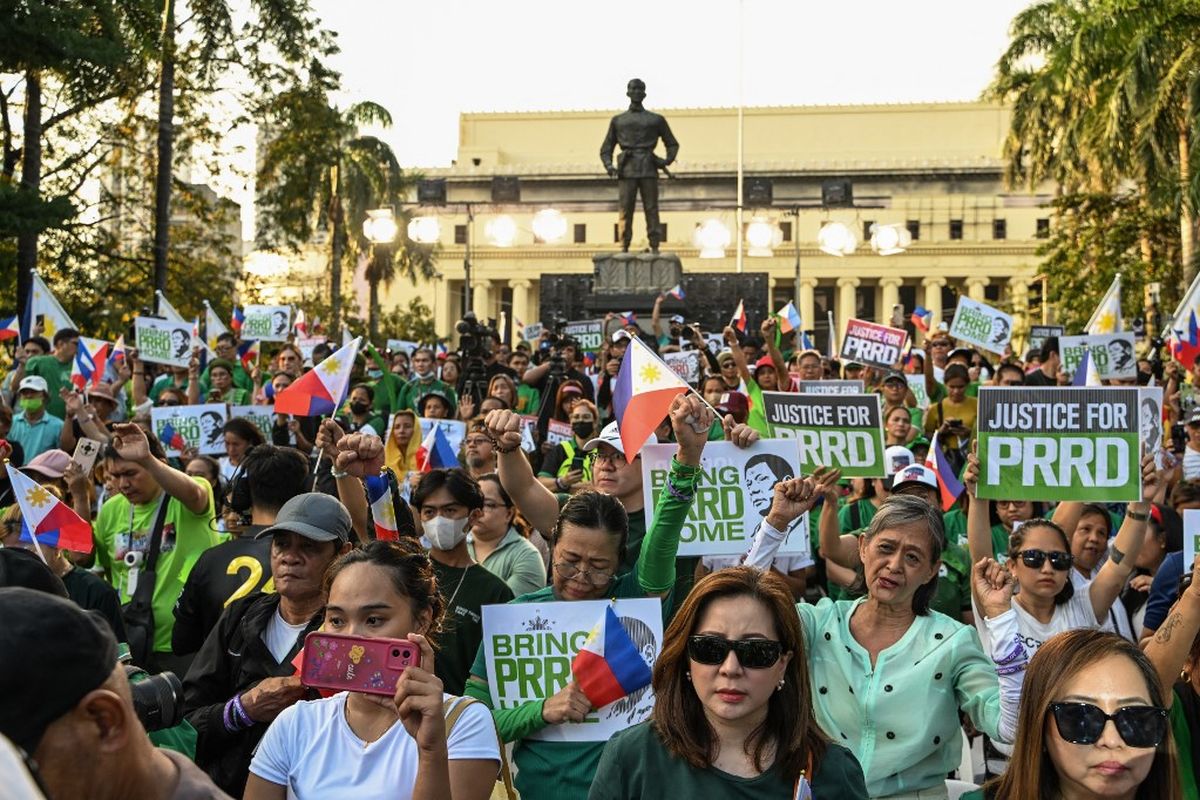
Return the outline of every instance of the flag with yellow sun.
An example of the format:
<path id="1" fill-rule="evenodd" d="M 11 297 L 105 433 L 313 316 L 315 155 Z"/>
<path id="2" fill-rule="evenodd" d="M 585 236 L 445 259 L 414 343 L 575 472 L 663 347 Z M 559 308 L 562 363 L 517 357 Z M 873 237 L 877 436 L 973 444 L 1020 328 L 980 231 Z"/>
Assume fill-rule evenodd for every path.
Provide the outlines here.
<path id="1" fill-rule="evenodd" d="M 1123 321 L 1121 309 L 1121 278 L 1118 274 L 1091 317 L 1085 329 L 1089 335 L 1099 335 L 1123 332 Z"/>
<path id="2" fill-rule="evenodd" d="M 621 436 L 625 458 L 631 463 L 649 436 L 666 416 L 675 397 L 690 390 L 690 386 L 683 380 L 637 337 L 631 337 L 629 346 L 623 358 L 613 390 L 613 406 Z"/>

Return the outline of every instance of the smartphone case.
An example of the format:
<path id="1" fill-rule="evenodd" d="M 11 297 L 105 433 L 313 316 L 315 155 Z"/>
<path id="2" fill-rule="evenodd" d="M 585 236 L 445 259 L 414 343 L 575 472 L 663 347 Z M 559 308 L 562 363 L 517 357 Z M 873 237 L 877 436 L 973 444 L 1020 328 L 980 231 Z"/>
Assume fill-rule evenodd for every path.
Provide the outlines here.
<path id="1" fill-rule="evenodd" d="M 303 649 L 301 684 L 313 688 L 351 691 L 390 696 L 394 694 L 397 681 L 406 666 L 420 664 L 420 647 L 406 640 L 361 637 L 314 631 L 307 635 Z"/>

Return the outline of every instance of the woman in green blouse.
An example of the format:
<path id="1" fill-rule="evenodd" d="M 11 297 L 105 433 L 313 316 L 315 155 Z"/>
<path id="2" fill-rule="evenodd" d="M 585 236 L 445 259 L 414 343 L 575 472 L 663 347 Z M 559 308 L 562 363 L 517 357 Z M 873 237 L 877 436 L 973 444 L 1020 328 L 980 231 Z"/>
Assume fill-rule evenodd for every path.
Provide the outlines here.
<path id="1" fill-rule="evenodd" d="M 1010 607 L 1012 584 L 1000 564 L 984 558 L 973 569 L 972 578 L 993 644 L 989 660 L 974 629 L 928 610 L 935 592 L 944 542 L 941 513 L 923 499 L 898 494 L 883 503 L 859 542 L 863 596 L 856 600 L 821 600 L 817 605 L 797 604 L 809 647 L 808 660 L 818 721 L 834 742 L 849 748 L 861 763 L 871 798 L 936 798 L 947 775 L 957 767 L 961 754 L 960 710 L 966 712 L 977 729 L 1008 743 L 1013 738 L 1026 655 L 1016 635 L 1015 614 Z M 768 565 L 792 520 L 806 509 L 804 493 L 787 483 L 777 485 L 772 506 L 745 563 L 761 568 Z"/>

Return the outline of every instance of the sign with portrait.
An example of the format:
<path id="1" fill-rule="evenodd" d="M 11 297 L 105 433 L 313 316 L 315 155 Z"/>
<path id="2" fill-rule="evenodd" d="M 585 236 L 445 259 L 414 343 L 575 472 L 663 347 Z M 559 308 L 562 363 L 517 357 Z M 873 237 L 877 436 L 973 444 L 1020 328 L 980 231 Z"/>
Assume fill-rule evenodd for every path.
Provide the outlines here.
<path id="1" fill-rule="evenodd" d="M 670 352 L 661 354 L 662 359 L 680 378 L 689 383 L 695 385 L 699 383 L 701 374 L 701 354 L 696 350 L 681 352 Z"/>
<path id="2" fill-rule="evenodd" d="M 230 407 L 229 418 L 243 418 L 253 423 L 262 433 L 266 441 L 270 443 L 272 439 L 272 430 L 274 422 L 274 405 L 240 405 Z"/>
<path id="3" fill-rule="evenodd" d="M 884 369 L 892 369 L 900 361 L 907 335 L 905 330 L 877 324 L 857 319 L 850 319 L 847 323 L 842 342 L 841 357 L 843 361 L 851 361 Z"/>
<path id="4" fill-rule="evenodd" d="M 1136 377 L 1136 359 L 1133 333 L 1067 336 L 1060 337 L 1060 354 L 1063 370 L 1072 376 L 1082 363 L 1084 351 L 1089 352 L 1100 378 L 1105 379 L 1131 379 Z"/>
<path id="5" fill-rule="evenodd" d="M 1146 454 L 1154 454 L 1156 469 L 1164 469 L 1164 456 L 1163 389 L 1160 385 L 1153 387 L 1139 387 L 1139 427 L 1140 437 Z"/>
<path id="6" fill-rule="evenodd" d="M 817 395 L 769 392 L 762 392 L 764 412 L 771 437 L 794 439 L 799 445 L 800 462 L 803 474 L 811 474 L 819 465 L 841 469 L 843 477 L 884 477 L 884 440 L 879 396 L 875 394 L 845 395 Z"/>
<path id="7" fill-rule="evenodd" d="M 988 305 L 974 300 L 965 295 L 960 295 L 953 320 L 949 332 L 950 336 L 964 343 L 998 354 L 1003 354 L 1008 346 L 1012 336 L 1013 324 L 1012 316 Z"/>
<path id="8" fill-rule="evenodd" d="M 1026 348 L 1028 350 L 1040 351 L 1046 339 L 1053 337 L 1062 337 L 1065 333 L 1065 327 L 1057 325 L 1032 325 L 1029 330 L 1028 341 Z"/>
<path id="9" fill-rule="evenodd" d="M 661 599 L 656 598 L 487 605 L 482 608 L 484 653 L 493 709 L 509 709 L 550 698 L 572 680 L 572 661 L 611 603 L 617 617 L 647 663 L 652 667 L 661 651 L 663 638 Z M 617 733 L 648 718 L 653 708 L 653 689 L 648 685 L 599 709 L 592 710 L 582 722 L 546 725 L 528 738 L 560 742 L 605 742 Z"/>
<path id="10" fill-rule="evenodd" d="M 701 476 L 680 537 L 679 555 L 741 555 L 748 550 L 759 525 L 769 512 L 775 484 L 801 475 L 797 450 L 793 442 L 785 439 L 761 439 L 749 448 L 741 448 L 730 442 L 711 442 L 705 447 L 701 462 Z M 665 490 L 672 457 L 678 448 L 673 444 L 653 444 L 642 449 L 642 474 L 647 530 L 652 524 L 659 495 Z M 806 565 L 811 563 L 808 517 L 805 513 L 789 530 L 779 553 L 802 557 Z"/>
<path id="11" fill-rule="evenodd" d="M 204 455 L 225 455 L 224 428 L 227 417 L 227 407 L 223 402 L 181 406 L 156 406 L 151 409 L 151 418 L 153 430 L 163 445 L 168 456 L 179 457 L 184 449 L 194 449 Z"/>
<path id="12" fill-rule="evenodd" d="M 240 335 L 243 340 L 258 339 L 262 341 L 277 342 L 287 341 L 291 328 L 291 305 L 246 305 L 244 309 L 244 318 Z"/>
<path id="13" fill-rule="evenodd" d="M 179 323 L 151 317 L 136 317 L 135 322 L 135 335 L 139 360 L 179 367 L 188 367 L 192 355 L 191 338 L 191 325 L 187 323 Z"/>

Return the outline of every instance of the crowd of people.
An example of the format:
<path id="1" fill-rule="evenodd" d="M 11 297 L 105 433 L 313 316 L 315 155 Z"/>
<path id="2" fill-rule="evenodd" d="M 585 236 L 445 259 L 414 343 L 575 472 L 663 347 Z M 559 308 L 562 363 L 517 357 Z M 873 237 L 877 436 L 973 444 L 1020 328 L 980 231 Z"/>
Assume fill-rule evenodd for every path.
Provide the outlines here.
<path id="1" fill-rule="evenodd" d="M 0 476 L 0 688 L 0 774 L 13 797 L 323 798 L 338 797 L 570 800 L 680 796 L 745 798 L 1200 798 L 1200 589 L 1184 556 L 1184 515 L 1200 507 L 1200 368 L 1147 351 L 1129 385 L 1163 387 L 1160 436 L 1143 431 L 1141 498 L 1122 504 L 978 496 L 981 464 L 974 451 L 980 388 L 1070 386 L 1056 336 L 1023 354 L 996 355 L 953 340 L 944 324 L 933 326 L 889 370 L 834 358 L 780 334 L 780 318 L 711 333 L 656 306 L 647 326 L 609 313 L 594 351 L 553 332 L 514 344 L 497 335 L 476 352 L 364 347 L 335 413 L 315 417 L 273 413 L 274 399 L 338 350 L 335 344 L 263 346 L 264 363 L 245 359 L 238 335 L 226 332 L 185 368 L 145 362 L 132 347 L 91 381 L 72 379 L 80 332 L 64 328 L 17 343 L 0 387 L 0 456 L 92 526 L 91 549 L 68 549 L 32 534 L 8 476 Z M 485 607 L 650 597 L 661 606 L 662 642 L 650 652 L 652 709 L 606 741 L 582 741 L 563 732 L 587 722 L 597 708 L 569 673 L 540 700 L 499 704 L 484 641 Z M 804 475 L 747 467 L 741 489 L 764 516 L 743 555 L 679 556 L 681 536 L 706 480 L 702 460 L 710 441 L 748 449 L 772 438 L 763 392 L 801 392 L 809 381 L 856 381 L 879 400 L 887 476 L 846 479 L 830 464 Z M 674 447 L 662 490 L 647 509 L 641 451 L 622 437 L 614 400 L 623 359 L 634 338 L 659 354 L 691 353 L 690 391 L 678 395 L 647 441 Z M 320 691 L 301 680 L 305 638 L 313 632 L 411 642 L 420 654 L 385 692 Z M 228 414 L 201 434 L 223 445 L 223 455 L 160 440 L 152 409 L 226 403 Z M 789 532 L 810 513 L 810 553 L 780 552 Z M 948 504 L 936 463 L 948 465 L 966 488 Z M 433 466 L 429 441 L 450 440 L 458 463 Z M 964 758 L 964 740 L 984 757 Z"/>

